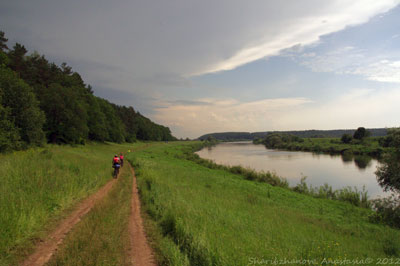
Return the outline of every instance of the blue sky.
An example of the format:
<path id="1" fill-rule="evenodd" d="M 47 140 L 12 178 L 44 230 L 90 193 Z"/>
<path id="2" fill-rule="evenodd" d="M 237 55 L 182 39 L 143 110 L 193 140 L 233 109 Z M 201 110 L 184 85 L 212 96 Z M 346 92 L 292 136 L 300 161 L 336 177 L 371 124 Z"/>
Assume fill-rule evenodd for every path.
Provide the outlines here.
<path id="1" fill-rule="evenodd" d="M 0 24 L 10 43 L 21 42 L 31 51 L 36 50 L 57 63 L 66 62 L 82 75 L 86 82 L 93 86 L 96 94 L 119 104 L 130 105 L 157 122 L 169 126 L 176 136 L 194 138 L 206 133 L 228 131 L 251 131 L 354 128 L 359 126 L 372 127 L 399 127 L 400 107 L 400 11 L 399 0 L 372 1 L 368 0 L 352 1 L 335 0 L 271 1 L 191 1 L 175 0 L 167 2 L 118 0 L 114 1 L 72 0 L 67 3 L 45 0 L 30 2 L 16 0 L 11 2 L 0 1 Z"/>

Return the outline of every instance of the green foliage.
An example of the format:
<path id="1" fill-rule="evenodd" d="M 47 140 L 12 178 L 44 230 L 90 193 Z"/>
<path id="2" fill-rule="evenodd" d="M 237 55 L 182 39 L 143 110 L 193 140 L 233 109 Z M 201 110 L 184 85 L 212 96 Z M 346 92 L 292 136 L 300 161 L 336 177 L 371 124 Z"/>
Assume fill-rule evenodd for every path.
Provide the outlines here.
<path id="1" fill-rule="evenodd" d="M 68 88 L 56 83 L 52 83 L 48 88 L 41 90 L 39 94 L 40 96 L 41 108 L 45 111 L 47 119 L 44 127 L 48 140 L 53 143 L 80 143 L 82 140 L 87 139 L 88 134 L 87 119 L 87 114 L 85 104 L 80 97 L 76 88 Z"/>
<path id="2" fill-rule="evenodd" d="M 359 207 L 370 208 L 372 204 L 368 198 L 368 193 L 364 187 L 362 191 L 360 191 L 355 187 L 354 189 L 350 187 L 346 187 L 338 190 L 333 190 L 331 186 L 327 184 L 319 187 L 314 187 L 306 183 L 306 177 L 302 177 L 301 181 L 295 186 L 291 189 L 296 192 L 312 196 L 318 198 L 323 198 L 333 200 L 337 200 L 347 202 L 355 206 Z"/>
<path id="3" fill-rule="evenodd" d="M 400 129 L 398 128 L 388 130 L 388 135 L 384 141 L 390 148 L 390 150 L 386 152 L 381 163 L 378 167 L 376 173 L 379 184 L 387 191 L 390 190 L 394 192 L 400 193 Z"/>
<path id="4" fill-rule="evenodd" d="M 268 148 L 278 148 L 285 144 L 285 145 L 293 143 L 301 143 L 305 141 L 301 138 L 294 135 L 277 133 L 271 133 L 266 136 L 263 142 Z"/>
<path id="5" fill-rule="evenodd" d="M 393 194 L 391 196 L 386 198 L 373 200 L 372 202 L 375 213 L 370 217 L 371 221 L 379 223 L 384 223 L 390 226 L 400 228 L 400 197 Z"/>
<path id="6" fill-rule="evenodd" d="M 41 145 L 44 140 L 44 134 L 42 129 L 45 118 L 43 112 L 39 109 L 38 102 L 31 88 L 12 71 L 4 67 L 0 67 L 0 85 L 1 105 L 8 109 L 7 114 L 3 112 L 3 119 L 7 116 L 10 121 L 6 127 L 14 125 L 19 134 L 19 138 L 25 143 L 31 145 Z M 18 138 L 14 138 L 15 141 Z"/>
<path id="7" fill-rule="evenodd" d="M 127 107 L 123 106 L 113 105 L 117 112 L 119 117 L 123 121 L 124 125 L 125 132 L 125 137 L 128 142 L 133 142 L 137 139 L 144 140 L 169 141 L 176 140 L 176 138 L 172 136 L 169 128 L 157 124 L 153 122 L 149 119 L 143 116 L 139 112 L 135 112 L 132 107 Z"/>
<path id="8" fill-rule="evenodd" d="M 387 130 L 388 132 L 387 136 L 384 137 L 379 140 L 380 145 L 384 147 L 390 147 L 400 149 L 400 128 L 391 128 Z"/>
<path id="9" fill-rule="evenodd" d="M 8 50 L 8 48 L 7 44 L 6 44 L 8 40 L 5 36 L 5 33 L 2 31 L 0 31 L 0 52 L 6 50 Z"/>
<path id="10" fill-rule="evenodd" d="M 9 62 L 8 56 L 4 53 L 5 52 L 0 51 L 0 66 L 5 67 Z"/>
<path id="11" fill-rule="evenodd" d="M 25 56 L 27 52 L 27 49 L 22 45 L 18 43 L 16 43 L 13 48 L 14 49 L 10 50 L 8 54 L 9 58 L 9 67 L 14 71 L 18 73 L 25 72 L 27 71 L 27 65 L 25 60 Z"/>
<path id="12" fill-rule="evenodd" d="M 0 106 L 0 152 L 2 152 L 14 150 L 18 149 L 21 147 L 20 136 L 18 131 L 9 115 L 9 108 L 4 108 L 1 104 Z"/>
<path id="13" fill-rule="evenodd" d="M 98 101 L 102 112 L 105 116 L 105 127 L 107 130 L 108 134 L 108 138 L 107 140 L 119 143 L 121 143 L 126 140 L 125 139 L 124 137 L 125 133 L 123 122 L 121 120 L 118 116 L 117 112 L 113 107 L 107 100 L 98 98 Z"/>
<path id="14" fill-rule="evenodd" d="M 378 167 L 375 173 L 377 177 L 379 184 L 383 187 L 385 191 L 389 191 L 389 190 L 400 193 L 400 158 L 399 154 L 392 152 L 394 153 L 386 153 L 381 163 Z"/>
<path id="15" fill-rule="evenodd" d="M 359 140 L 361 140 L 370 135 L 369 131 L 368 131 L 363 127 L 359 127 L 354 133 L 353 138 Z"/>
<path id="16" fill-rule="evenodd" d="M 341 140 L 342 142 L 347 144 L 351 142 L 353 138 L 350 134 L 343 134 L 341 138 Z"/>
<path id="17" fill-rule="evenodd" d="M 308 151 L 317 153 L 340 154 L 348 156 L 351 155 L 366 155 L 379 158 L 383 153 L 386 148 L 382 147 L 379 142 L 382 137 L 377 137 L 365 138 L 361 141 L 357 140 L 349 143 L 344 143 L 338 138 L 307 138 L 305 139 L 289 135 L 275 134 L 270 134 L 265 139 L 257 142 L 264 144 L 267 148 L 288 150 L 295 151 Z"/>

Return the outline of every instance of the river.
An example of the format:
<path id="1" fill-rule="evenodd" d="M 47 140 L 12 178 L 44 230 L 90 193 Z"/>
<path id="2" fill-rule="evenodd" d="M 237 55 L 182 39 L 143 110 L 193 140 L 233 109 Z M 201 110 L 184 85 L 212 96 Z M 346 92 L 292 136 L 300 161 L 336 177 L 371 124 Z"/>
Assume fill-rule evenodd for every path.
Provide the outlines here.
<path id="1" fill-rule="evenodd" d="M 371 199 L 380 196 L 386 196 L 389 194 L 384 192 L 377 182 L 375 172 L 378 164 L 377 160 L 366 157 L 345 158 L 339 155 L 334 155 L 316 154 L 309 152 L 302 152 L 275 150 L 267 149 L 262 145 L 255 145 L 250 142 L 231 142 L 229 143 L 222 143 L 210 148 L 205 148 L 196 153 L 202 158 L 212 160 L 219 164 L 230 165 L 239 165 L 261 171 L 274 171 L 280 176 L 286 178 L 290 186 L 293 186 L 300 182 L 302 177 L 306 176 L 306 182 L 314 186 L 320 186 L 326 183 L 332 186 L 333 189 L 340 189 L 347 186 L 356 187 L 361 191 L 364 185 Z"/>

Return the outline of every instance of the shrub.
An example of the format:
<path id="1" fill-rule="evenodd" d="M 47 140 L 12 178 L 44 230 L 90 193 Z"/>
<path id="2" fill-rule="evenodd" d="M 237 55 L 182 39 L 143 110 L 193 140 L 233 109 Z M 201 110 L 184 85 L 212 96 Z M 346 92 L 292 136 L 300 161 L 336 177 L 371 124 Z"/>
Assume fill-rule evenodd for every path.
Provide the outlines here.
<path id="1" fill-rule="evenodd" d="M 341 140 L 343 143 L 347 143 L 345 144 L 351 143 L 351 142 L 353 138 L 350 134 L 343 134 L 341 138 Z"/>
<path id="2" fill-rule="evenodd" d="M 380 199 L 376 199 L 372 201 L 372 206 L 375 212 L 370 218 L 371 222 L 384 223 L 393 227 L 400 228 L 400 197 L 393 194 L 386 198 Z"/>

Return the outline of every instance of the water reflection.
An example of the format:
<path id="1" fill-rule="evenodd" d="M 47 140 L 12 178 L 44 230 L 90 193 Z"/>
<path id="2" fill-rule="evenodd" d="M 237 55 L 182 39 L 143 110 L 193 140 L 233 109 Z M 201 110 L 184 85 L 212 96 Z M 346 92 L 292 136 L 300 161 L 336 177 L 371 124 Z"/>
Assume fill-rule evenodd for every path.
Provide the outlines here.
<path id="1" fill-rule="evenodd" d="M 354 158 L 354 162 L 358 168 L 363 170 L 370 166 L 371 166 L 371 164 L 372 158 L 368 156 L 355 156 Z"/>
<path id="2" fill-rule="evenodd" d="M 382 188 L 378 184 L 374 173 L 378 162 L 370 157 L 366 156 L 352 156 L 351 154 L 337 155 L 332 155 L 318 154 L 307 152 L 293 152 L 287 151 L 266 149 L 263 145 L 254 145 L 249 142 L 240 142 L 238 143 L 222 143 L 214 147 L 206 148 L 198 152 L 201 157 L 213 160 L 217 163 L 228 165 L 239 165 L 252 168 L 258 171 L 274 171 L 279 175 L 286 178 L 291 186 L 298 184 L 302 176 L 307 176 L 307 183 L 316 186 L 321 186 L 327 183 L 334 189 L 340 189 L 346 186 L 356 187 L 361 191 L 364 184 L 370 196 L 384 195 Z"/>
<path id="3" fill-rule="evenodd" d="M 341 156 L 341 158 L 343 162 L 343 163 L 347 164 L 351 164 L 352 163 L 354 158 L 353 154 L 347 153 L 343 153 Z"/>

